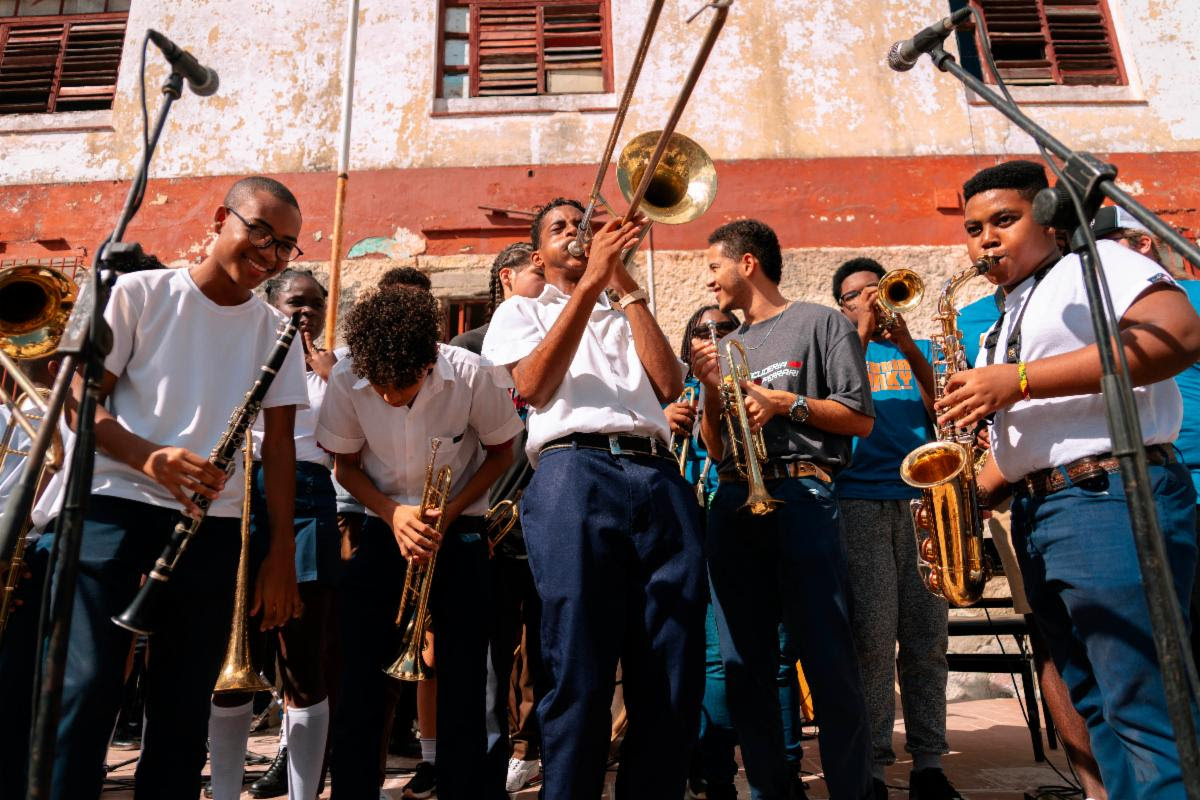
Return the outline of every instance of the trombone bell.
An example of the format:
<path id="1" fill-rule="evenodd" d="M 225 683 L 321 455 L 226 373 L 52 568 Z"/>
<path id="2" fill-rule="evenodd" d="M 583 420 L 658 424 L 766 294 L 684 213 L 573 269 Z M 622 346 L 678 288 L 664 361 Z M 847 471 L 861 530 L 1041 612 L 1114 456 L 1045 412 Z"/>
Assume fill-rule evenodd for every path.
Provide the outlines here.
<path id="1" fill-rule="evenodd" d="M 710 207 L 716 196 L 717 176 L 713 161 L 702 147 L 690 138 L 678 133 L 672 133 L 665 152 L 655 171 L 640 208 L 650 221 L 666 224 L 682 224 L 698 218 Z M 662 131 L 650 131 L 637 136 L 626 145 L 618 159 L 616 175 L 620 189 L 627 202 L 632 198 L 641 181 L 647 165 L 656 147 Z"/>
<path id="2" fill-rule="evenodd" d="M 37 358 L 53 352 L 57 346 L 77 296 L 77 287 L 59 270 L 41 266 L 27 265 L 0 270 L 0 350 L 17 359 Z"/>

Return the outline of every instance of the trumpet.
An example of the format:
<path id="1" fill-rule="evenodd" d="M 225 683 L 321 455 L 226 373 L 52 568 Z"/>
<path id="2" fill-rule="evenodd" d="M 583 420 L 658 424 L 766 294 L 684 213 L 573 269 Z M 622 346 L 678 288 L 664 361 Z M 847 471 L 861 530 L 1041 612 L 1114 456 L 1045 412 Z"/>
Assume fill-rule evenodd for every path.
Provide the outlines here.
<path id="1" fill-rule="evenodd" d="M 513 529 L 519 520 L 519 510 L 515 501 L 506 499 L 499 501 L 489 509 L 485 516 L 485 522 L 489 532 L 490 547 L 494 549 Z"/>
<path id="2" fill-rule="evenodd" d="M 681 437 L 681 441 L 677 445 L 676 436 L 672 431 L 669 445 L 679 465 L 681 476 L 686 476 L 686 469 L 691 441 L 691 434 Z M 676 402 L 686 404 L 695 407 L 699 399 L 699 392 L 693 385 L 685 388 Z"/>
<path id="3" fill-rule="evenodd" d="M 252 437 L 246 435 L 244 446 L 244 493 L 242 505 L 241 536 L 240 553 L 236 578 L 233 615 L 226 655 L 216 684 L 213 690 L 214 694 L 265 691 L 270 691 L 272 687 L 253 667 L 250 655 L 247 620 L 252 480 Z"/>
<path id="4" fill-rule="evenodd" d="M 409 561 L 402 589 L 400 604 L 395 624 L 402 630 L 401 651 L 396 660 L 385 671 L 388 676 L 403 681 L 422 681 L 433 677 L 433 672 L 425 663 L 423 653 L 426 648 L 426 634 L 430 626 L 429 601 L 437 555 L 436 549 L 426 564 Z M 444 466 L 434 474 L 436 456 L 441 440 L 435 437 L 431 442 L 431 450 L 427 466 L 420 506 L 423 520 L 441 534 L 443 527 L 444 513 L 452 481 L 452 472 L 450 466 Z M 440 512 L 431 524 L 426 517 L 426 510 L 435 506 Z"/>
<path id="5" fill-rule="evenodd" d="M 711 157 L 693 140 L 674 131 L 727 17 L 733 0 L 711 0 L 687 22 L 711 6 L 715 13 L 678 97 L 662 130 L 641 133 L 628 143 L 618 158 L 617 176 L 620 189 L 629 206 L 622 218 L 630 221 L 641 207 L 651 223 L 680 224 L 696 219 L 710 207 L 716 195 L 716 172 Z M 570 253 L 577 258 L 584 257 L 590 234 L 590 225 L 598 206 L 602 206 L 615 216 L 619 216 L 601 194 L 601 188 L 615 149 L 664 1 L 654 0 L 627 80 L 576 237 L 569 245 Z M 650 229 L 649 223 L 624 256 L 627 267 Z"/>
<path id="6" fill-rule="evenodd" d="M 915 309 L 921 302 L 924 292 L 924 283 L 920 276 L 912 270 L 902 268 L 889 271 L 879 280 L 876 304 L 878 322 L 876 333 L 893 330 L 897 324 L 897 316 Z"/>
<path id="7" fill-rule="evenodd" d="M 747 500 L 741 508 L 756 516 L 769 514 L 784 502 L 772 497 L 766 489 L 761 472 L 761 463 L 767 460 L 766 444 L 762 432 L 752 432 L 740 383 L 750 378 L 747 352 L 739 340 L 731 339 L 726 346 L 725 357 L 729 364 L 729 372 L 722 370 L 715 322 L 708 320 L 707 324 L 714 347 L 718 347 L 717 360 L 721 402 L 735 465 L 740 476 L 747 480 L 749 488 Z"/>

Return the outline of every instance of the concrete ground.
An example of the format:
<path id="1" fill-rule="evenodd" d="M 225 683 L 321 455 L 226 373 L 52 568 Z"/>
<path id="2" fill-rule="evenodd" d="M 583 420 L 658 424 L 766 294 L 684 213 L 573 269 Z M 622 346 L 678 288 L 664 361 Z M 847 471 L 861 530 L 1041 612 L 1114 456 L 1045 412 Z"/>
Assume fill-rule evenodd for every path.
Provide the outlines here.
<path id="1" fill-rule="evenodd" d="M 1033 759 L 1030 736 L 1016 698 L 955 702 L 948 706 L 948 736 L 951 752 L 944 760 L 944 768 L 951 782 L 970 800 L 1022 800 L 1025 792 L 1032 792 L 1039 786 L 1063 785 L 1064 781 L 1046 764 L 1038 764 Z M 906 785 L 911 764 L 903 749 L 904 720 L 897 719 L 894 748 L 901 759 L 887 773 L 892 798 L 907 798 Z M 399 799 L 415 761 L 392 756 L 389 760 L 389 777 L 383 788 L 390 798 Z M 808 779 L 810 797 L 815 800 L 829 797 L 823 782 L 817 745 L 814 741 L 806 747 L 805 769 L 812 774 Z M 133 791 L 114 785 L 132 778 L 133 767 L 131 763 L 112 771 L 113 790 L 104 792 L 105 800 L 131 800 Z M 252 736 L 251 749 L 268 763 L 275 753 L 276 737 L 274 732 Z M 1062 773 L 1069 774 L 1060 748 L 1048 752 L 1048 758 Z M 114 765 L 136 757 L 136 751 L 114 751 L 109 752 L 109 763 Z M 749 798 L 749 791 L 742 772 L 738 777 L 739 797 Z M 531 800 L 537 796 L 536 786 L 513 796 L 525 800 Z M 610 771 L 603 800 L 611 800 L 614 769 Z M 246 767 L 249 779 L 265 769 L 265 763 Z M 328 788 L 321 798 L 329 798 Z"/>

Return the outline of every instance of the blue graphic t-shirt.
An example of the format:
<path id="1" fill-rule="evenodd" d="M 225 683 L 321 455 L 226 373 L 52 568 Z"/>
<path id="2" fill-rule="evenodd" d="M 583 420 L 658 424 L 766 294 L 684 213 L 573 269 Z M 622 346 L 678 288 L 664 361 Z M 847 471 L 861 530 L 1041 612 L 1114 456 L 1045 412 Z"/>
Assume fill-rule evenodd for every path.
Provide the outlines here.
<path id="1" fill-rule="evenodd" d="M 921 493 L 903 482 L 899 474 L 900 463 L 910 451 L 933 438 L 932 424 L 922 400 L 917 382 L 908 360 L 894 344 L 873 341 L 868 343 L 865 358 L 876 416 L 872 432 L 866 439 L 854 438 L 852 464 L 836 478 L 837 494 L 843 498 L 887 500 L 915 499 Z M 927 340 L 919 340 L 915 343 L 927 360 L 931 358 L 931 343 Z"/>
<path id="2" fill-rule="evenodd" d="M 960 309 L 960 313 L 957 322 L 960 331 L 968 368 L 975 366 L 977 355 L 982 346 L 983 340 L 988 332 L 1000 316 L 994 295 L 988 295 Z"/>
<path id="3" fill-rule="evenodd" d="M 1198 493 L 1200 493 L 1200 363 L 1194 363 L 1176 376 L 1175 380 L 1183 399 L 1183 420 L 1176 444 L 1191 472 L 1193 481 Z M 1183 280 L 1178 283 L 1185 291 L 1194 308 L 1200 314 L 1200 280 Z"/>

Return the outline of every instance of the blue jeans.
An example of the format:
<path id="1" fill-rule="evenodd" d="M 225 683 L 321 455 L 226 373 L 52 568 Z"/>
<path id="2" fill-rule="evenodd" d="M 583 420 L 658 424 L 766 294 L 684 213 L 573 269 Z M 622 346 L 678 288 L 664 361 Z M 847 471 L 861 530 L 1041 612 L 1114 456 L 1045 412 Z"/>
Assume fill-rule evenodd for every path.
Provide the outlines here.
<path id="1" fill-rule="evenodd" d="M 84 523 L 53 774 L 52 800 L 89 800 L 100 796 L 107 747 L 122 699 L 122 685 L 133 634 L 113 624 L 111 617 L 123 611 L 138 590 L 141 576 L 149 571 L 181 514 L 175 510 L 115 497 L 93 495 Z M 181 558 L 164 595 L 163 628 L 151 635 L 145 683 L 145 725 L 135 781 L 135 798 L 197 797 L 207 756 L 206 743 L 211 694 L 225 653 L 232 614 L 240 528 L 237 518 L 207 518 Z M 49 550 L 53 537 L 45 535 L 39 542 L 40 550 Z"/>
<path id="2" fill-rule="evenodd" d="M 618 659 L 622 665 L 624 696 L 629 719 L 616 786 L 617 798 L 658 800 L 682 796 L 695 737 L 703 688 L 704 569 L 698 510 L 692 489 L 682 479 L 673 460 L 644 456 L 619 456 L 591 449 L 563 449 L 544 454 L 523 499 L 521 512 L 530 565 L 542 605 L 542 655 L 550 686 L 538 707 L 542 733 L 545 800 L 575 800 L 601 796 L 610 734 L 610 708 Z"/>
<path id="3" fill-rule="evenodd" d="M 378 800 L 379 746 L 383 734 L 387 677 L 383 672 L 398 655 L 400 634 L 395 623 L 406 566 L 389 525 L 376 517 L 368 517 L 360 533 L 358 547 L 342 571 L 338 602 L 342 660 L 338 701 L 334 712 L 331 763 L 333 797 L 343 800 Z M 429 604 L 435 632 L 435 657 L 438 682 L 436 706 L 439 724 L 436 768 L 439 797 L 449 800 L 478 800 L 503 791 L 503 786 L 486 786 L 485 687 L 486 683 L 487 611 L 490 603 L 486 545 L 481 538 L 482 517 L 461 517 L 450 526 L 438 554 Z"/>
<path id="4" fill-rule="evenodd" d="M 780 666 L 780 623 L 803 665 L 820 723 L 820 753 L 831 798 L 853 800 L 866 796 L 870 789 L 870 740 L 865 705 L 847 606 L 847 563 L 838 510 L 829 486 L 817 480 L 787 478 L 768 482 L 769 492 L 786 503 L 767 516 L 755 517 L 738 509 L 748 496 L 746 484 L 722 483 L 710 508 L 708 531 L 709 567 L 722 654 L 727 676 L 728 703 L 738 735 L 752 795 L 757 800 L 784 800 L 791 793 L 777 683 Z"/>
<path id="5" fill-rule="evenodd" d="M 1113 474 L 1072 486 L 1039 499 L 1019 488 L 1013 500 L 1012 532 L 1028 599 L 1049 643 L 1051 655 L 1070 690 L 1072 701 L 1088 726 L 1093 750 L 1110 798 L 1184 798 L 1179 759 L 1170 722 L 1121 477 Z M 1196 565 L 1195 494 L 1189 473 L 1183 465 L 1150 466 L 1150 482 L 1176 593 L 1186 618 Z"/>

